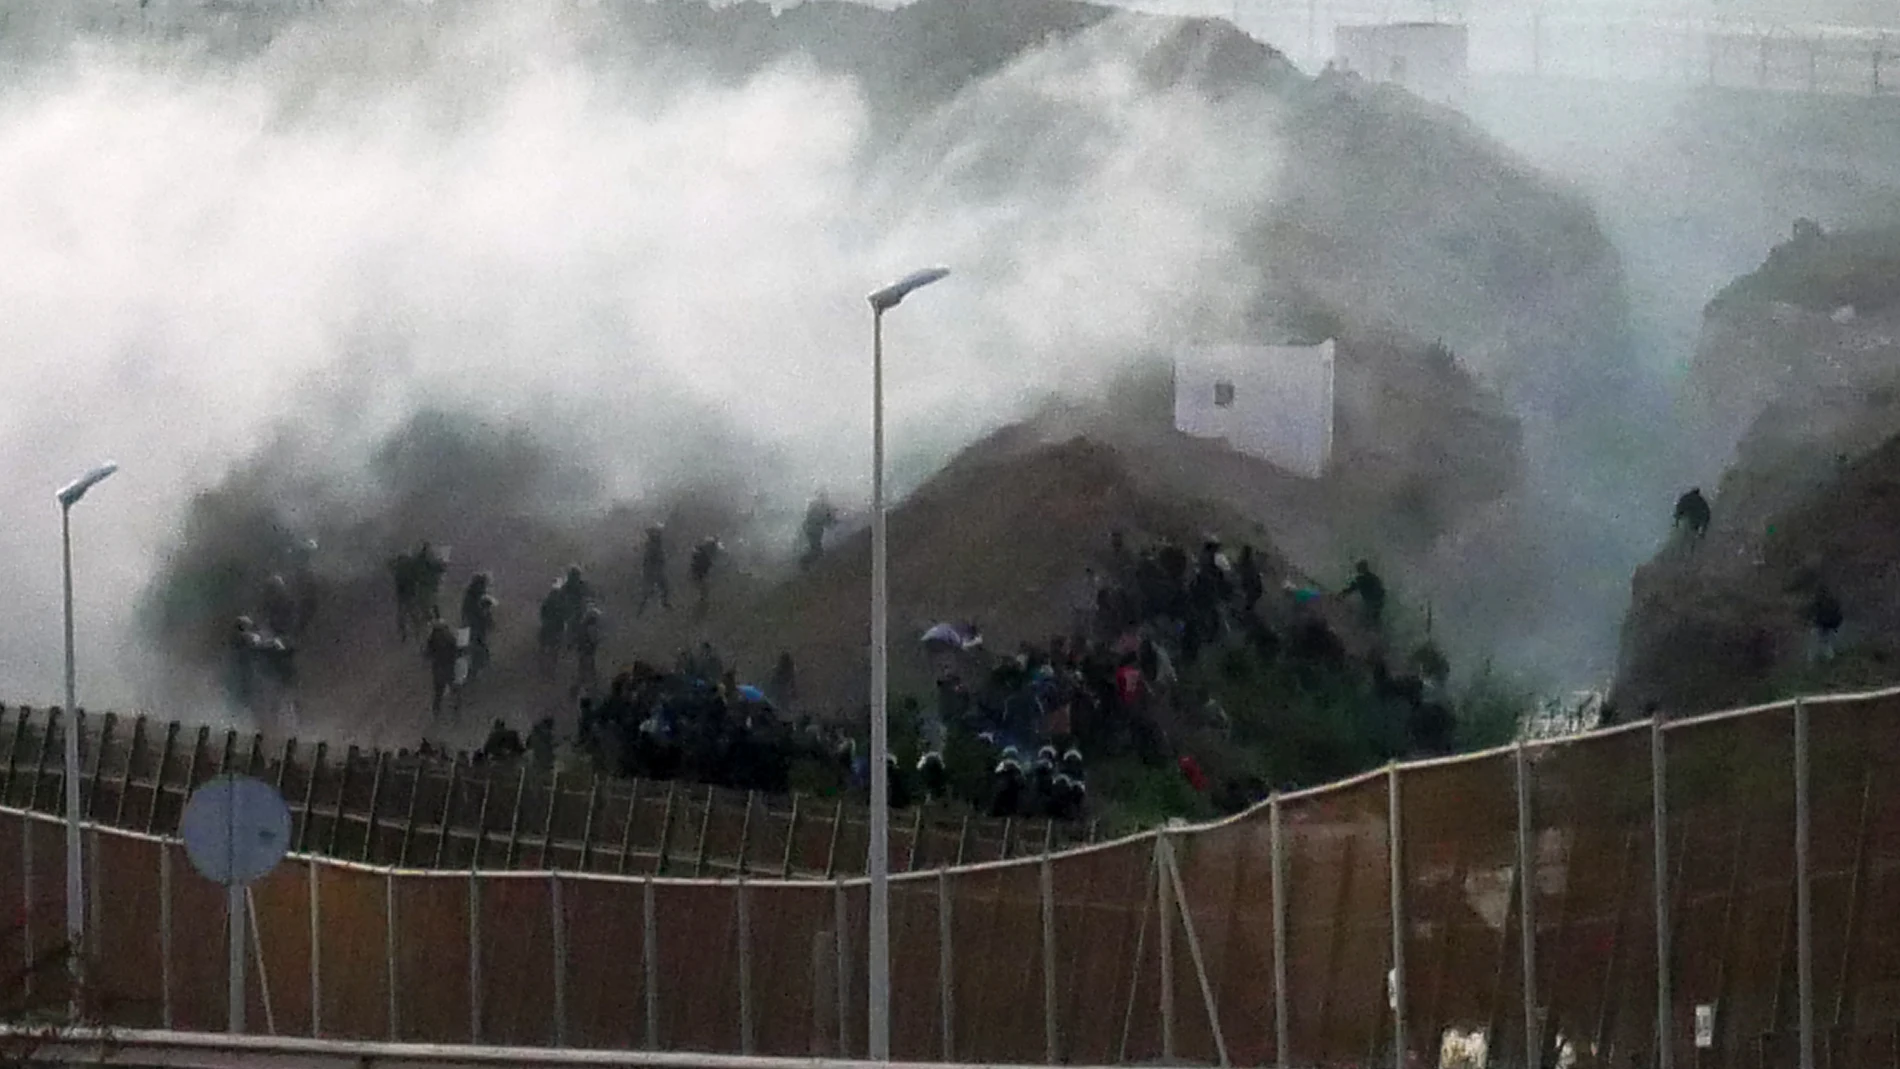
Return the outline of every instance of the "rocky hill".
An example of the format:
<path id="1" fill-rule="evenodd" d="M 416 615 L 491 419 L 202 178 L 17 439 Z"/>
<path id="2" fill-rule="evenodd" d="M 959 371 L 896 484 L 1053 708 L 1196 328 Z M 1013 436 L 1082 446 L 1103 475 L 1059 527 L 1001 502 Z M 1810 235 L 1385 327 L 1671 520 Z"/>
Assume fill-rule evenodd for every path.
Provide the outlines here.
<path id="1" fill-rule="evenodd" d="M 1900 593 L 1891 534 L 1900 463 L 1900 263 L 1900 232 L 1867 231 L 1829 235 L 1804 226 L 1757 271 L 1735 282 L 1711 303 L 1684 404 L 1684 418 L 1700 429 L 1712 455 L 1728 449 L 1726 472 L 1712 494 L 1713 520 L 1707 542 L 1693 552 L 1674 543 L 1637 574 L 1625 626 L 1617 692 L 1620 705 L 1689 713 L 1784 694 L 1799 687 L 1889 681 L 1896 669 L 1893 622 L 1900 617 Z M 1810 665 L 1804 615 L 1811 581 L 1818 576 L 1846 610 L 1840 657 L 1828 664 Z M 1659 502 L 1659 524 L 1667 522 L 1667 502 Z"/>

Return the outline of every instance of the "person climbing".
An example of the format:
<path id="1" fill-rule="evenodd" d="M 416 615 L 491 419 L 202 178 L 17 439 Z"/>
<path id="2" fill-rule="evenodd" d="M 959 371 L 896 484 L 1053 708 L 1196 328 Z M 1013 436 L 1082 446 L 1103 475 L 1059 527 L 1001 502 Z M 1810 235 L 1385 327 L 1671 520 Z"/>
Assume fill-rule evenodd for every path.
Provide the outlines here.
<path id="1" fill-rule="evenodd" d="M 788 651 L 781 651 L 774 668 L 770 681 L 769 698 L 776 708 L 783 712 L 789 713 L 797 707 L 797 678 L 795 665 L 792 654 Z"/>
<path id="2" fill-rule="evenodd" d="M 710 580 L 713 567 L 724 547 L 715 536 L 708 536 L 696 544 L 690 559 L 690 575 L 697 592 L 696 611 L 702 615 L 707 611 L 709 602 Z"/>
<path id="3" fill-rule="evenodd" d="M 495 621 L 496 598 L 490 593 L 492 580 L 488 572 L 480 572 L 475 575 L 465 589 L 461 606 L 460 623 L 468 632 L 469 677 L 473 678 L 484 670 L 491 661 L 490 641 Z"/>
<path id="4" fill-rule="evenodd" d="M 1813 630 L 1814 638 L 1810 660 L 1823 663 L 1832 661 L 1835 655 L 1835 644 L 1838 633 L 1844 621 L 1843 606 L 1825 583 L 1817 579 L 1808 609 L 1808 621 Z"/>
<path id="5" fill-rule="evenodd" d="M 598 674 L 597 659 L 602 640 L 602 613 L 598 606 L 589 604 L 584 611 L 575 635 L 575 647 L 577 655 L 577 674 L 575 687 L 577 694 L 591 697 L 598 691 Z"/>
<path id="6" fill-rule="evenodd" d="M 1239 591 L 1242 598 L 1244 611 L 1252 613 L 1265 592 L 1264 578 L 1255 549 L 1251 544 L 1244 544 L 1241 549 L 1236 568 Z"/>
<path id="7" fill-rule="evenodd" d="M 292 548 L 291 584 L 296 607 L 296 630 L 299 637 L 311 627 L 320 601 L 320 582 L 317 572 L 316 557 L 318 546 L 316 539 L 305 539 Z"/>
<path id="8" fill-rule="evenodd" d="M 285 578 L 280 574 L 272 574 L 265 585 L 263 613 L 266 627 L 271 634 L 278 636 L 291 636 L 297 633 L 299 622 L 296 601 Z"/>
<path id="9" fill-rule="evenodd" d="M 661 610 L 670 610 L 670 593 L 666 572 L 667 560 L 664 539 L 664 524 L 654 524 L 647 529 L 642 561 L 642 592 L 635 610 L 636 617 L 643 614 L 650 600 L 657 595 Z"/>
<path id="10" fill-rule="evenodd" d="M 259 670 L 258 648 L 260 639 L 256 632 L 253 620 L 247 616 L 239 616 L 236 620 L 230 639 L 229 659 L 226 677 L 226 690 L 231 703 L 249 712 L 256 712 Z"/>
<path id="11" fill-rule="evenodd" d="M 582 569 L 577 565 L 570 565 L 560 586 L 563 616 L 567 630 L 571 633 L 577 630 L 581 624 L 587 609 L 593 601 L 593 594 L 590 586 L 583 577 Z"/>
<path id="12" fill-rule="evenodd" d="M 552 678 L 557 669 L 561 651 L 566 638 L 568 626 L 567 608 L 562 581 L 557 578 L 540 603 L 537 639 L 542 671 L 545 676 Z"/>
<path id="13" fill-rule="evenodd" d="M 432 716 L 439 717 L 442 713 L 445 699 L 455 694 L 459 706 L 459 689 L 456 678 L 456 665 L 462 653 L 454 629 L 442 618 L 438 609 L 433 612 L 424 643 L 424 655 L 430 666 L 432 686 L 431 709 Z"/>
<path id="14" fill-rule="evenodd" d="M 1386 597 L 1386 590 L 1382 579 L 1372 571 L 1368 561 L 1362 559 L 1355 563 L 1353 580 L 1341 591 L 1341 597 L 1348 597 L 1356 594 L 1360 600 L 1364 619 L 1367 625 L 1375 629 L 1380 626 Z"/>
<path id="15" fill-rule="evenodd" d="M 817 562 L 823 554 L 825 537 L 838 523 L 838 514 L 826 496 L 821 493 L 810 504 L 803 523 L 805 549 L 800 561 L 801 566 L 808 568 Z"/>
<path id="16" fill-rule="evenodd" d="M 1712 518 L 1712 511 L 1709 503 L 1698 487 L 1690 489 L 1678 499 L 1674 510 L 1673 529 L 1680 530 L 1687 529 L 1689 548 L 1694 549 L 1705 535 Z"/>

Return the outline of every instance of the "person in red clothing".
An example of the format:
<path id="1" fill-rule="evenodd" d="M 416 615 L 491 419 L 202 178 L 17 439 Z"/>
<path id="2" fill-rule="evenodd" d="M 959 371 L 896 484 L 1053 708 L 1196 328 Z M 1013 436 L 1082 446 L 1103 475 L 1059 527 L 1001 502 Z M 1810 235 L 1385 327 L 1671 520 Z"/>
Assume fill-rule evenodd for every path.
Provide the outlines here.
<path id="1" fill-rule="evenodd" d="M 1145 687 L 1145 682 L 1136 656 L 1131 653 L 1123 656 L 1115 674 L 1115 684 L 1118 697 L 1125 712 L 1132 715 L 1138 712 Z"/>
<path id="2" fill-rule="evenodd" d="M 1185 755 L 1178 760 L 1178 767 L 1193 789 L 1198 793 L 1207 793 L 1208 783 L 1204 773 L 1193 757 Z"/>

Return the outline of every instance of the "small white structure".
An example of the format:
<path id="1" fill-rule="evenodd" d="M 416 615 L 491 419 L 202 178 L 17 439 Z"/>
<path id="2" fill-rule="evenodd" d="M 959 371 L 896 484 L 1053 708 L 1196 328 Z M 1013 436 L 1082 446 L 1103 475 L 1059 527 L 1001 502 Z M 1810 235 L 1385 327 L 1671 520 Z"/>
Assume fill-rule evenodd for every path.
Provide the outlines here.
<path id="1" fill-rule="evenodd" d="M 1335 390 L 1335 343 L 1330 339 L 1318 345 L 1235 345 L 1183 347 L 1176 355 L 1174 381 L 1175 428 L 1194 437 L 1225 441 L 1230 448 L 1308 478 L 1322 477 L 1330 463 L 1334 434 Z"/>
<path id="2" fill-rule="evenodd" d="M 1419 97 L 1441 103 L 1456 103 L 1463 95 L 1468 71 L 1469 33 L 1465 24 L 1438 22 L 1420 22 L 1336 27 L 1336 63 L 1370 81 L 1398 84 Z"/>

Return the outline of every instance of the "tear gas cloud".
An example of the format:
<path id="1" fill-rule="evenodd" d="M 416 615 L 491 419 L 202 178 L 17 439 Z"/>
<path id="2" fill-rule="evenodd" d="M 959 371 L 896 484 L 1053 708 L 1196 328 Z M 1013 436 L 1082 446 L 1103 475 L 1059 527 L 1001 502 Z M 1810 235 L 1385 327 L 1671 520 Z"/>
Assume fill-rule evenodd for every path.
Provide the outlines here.
<path id="1" fill-rule="evenodd" d="M 788 517 L 821 485 L 845 502 L 868 494 L 869 289 L 917 265 L 946 262 L 957 272 L 886 322 L 893 466 L 912 474 L 1053 394 L 1087 398 L 1161 339 L 1234 321 L 1249 298 L 1250 274 L 1232 243 L 1268 191 L 1274 148 L 1255 95 L 1221 101 L 1139 88 L 1135 62 L 1151 26 L 1111 22 L 1074 41 L 1030 54 L 981 88 L 1001 122 L 928 118 L 891 152 L 869 153 L 871 104 L 857 85 L 793 61 L 723 84 L 639 39 L 589 53 L 608 27 L 572 5 L 517 3 L 311 16 L 256 55 L 222 61 L 146 43 L 90 42 L 15 75 L 0 93 L 0 299 L 8 387 L 0 396 L 0 496 L 10 510 L 0 547 L 9 610 L 0 621 L 0 690 L 9 700 L 56 701 L 60 679 L 58 485 L 107 456 L 125 468 L 75 511 L 82 703 L 98 707 L 142 700 L 134 609 L 193 496 L 288 427 L 304 435 L 300 461 L 347 485 L 388 430 L 425 406 L 538 429 L 601 480 L 591 509 L 715 477 L 748 488 L 765 516 Z M 1010 117 L 1033 111 L 1046 131 L 1036 182 L 981 182 L 982 165 L 1019 149 Z"/>

